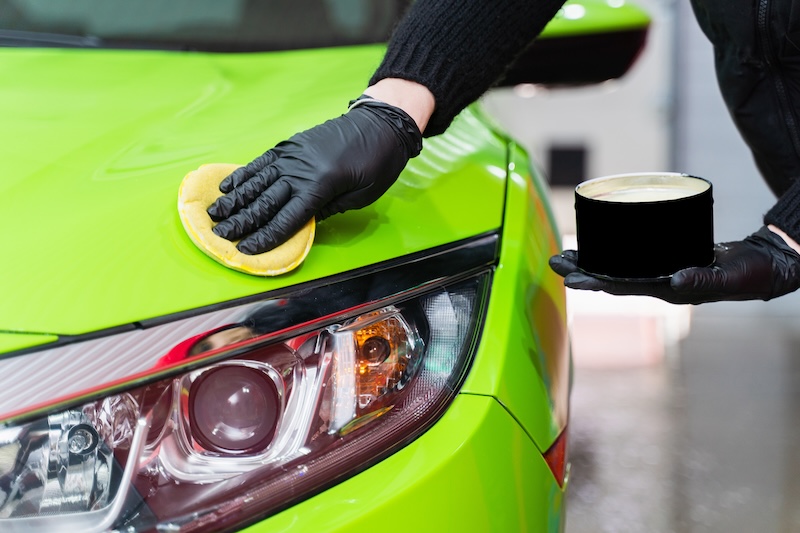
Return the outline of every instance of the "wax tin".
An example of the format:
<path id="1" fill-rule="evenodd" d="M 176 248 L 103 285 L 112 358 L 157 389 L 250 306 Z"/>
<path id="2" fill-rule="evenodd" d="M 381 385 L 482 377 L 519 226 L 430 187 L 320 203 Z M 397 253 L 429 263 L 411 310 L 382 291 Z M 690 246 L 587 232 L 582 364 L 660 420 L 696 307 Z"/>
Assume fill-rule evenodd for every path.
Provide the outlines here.
<path id="1" fill-rule="evenodd" d="M 621 174 L 597 178 L 580 183 L 575 190 L 575 203 L 578 249 L 578 267 L 586 273 L 612 279 L 649 280 L 665 278 L 683 268 L 694 266 L 708 266 L 714 262 L 713 211 L 712 184 L 706 179 L 679 173 L 650 172 L 633 174 Z"/>

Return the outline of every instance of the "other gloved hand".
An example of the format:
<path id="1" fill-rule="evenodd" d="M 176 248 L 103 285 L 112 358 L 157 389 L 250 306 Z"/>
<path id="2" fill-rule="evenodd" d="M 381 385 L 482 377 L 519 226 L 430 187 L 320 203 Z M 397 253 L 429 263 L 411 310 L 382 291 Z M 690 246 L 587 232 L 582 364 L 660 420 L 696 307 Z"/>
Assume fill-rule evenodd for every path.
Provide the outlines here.
<path id="1" fill-rule="evenodd" d="M 760 299 L 765 301 L 800 289 L 800 255 L 785 242 L 781 236 L 773 232 L 765 226 L 742 241 L 722 243 L 715 246 L 715 263 L 709 267 L 693 267 L 681 270 L 664 280 L 654 281 L 612 281 L 588 275 L 580 271 L 577 266 L 577 251 L 567 250 L 560 255 L 551 257 L 550 266 L 558 274 L 565 277 L 564 284 L 570 288 L 602 291 L 617 295 L 641 295 L 652 296 L 675 304 L 698 304 L 707 302 Z"/>
<path id="2" fill-rule="evenodd" d="M 365 96 L 355 101 L 347 113 L 293 136 L 265 153 L 244 167 L 239 168 L 221 182 L 220 189 L 225 195 L 217 199 L 207 210 L 213 221 L 219 222 L 213 229 L 214 233 L 229 240 L 241 239 L 237 246 L 242 253 L 255 254 L 268 251 L 286 241 L 314 216 L 319 220 L 334 214 L 367 206 L 379 198 L 394 182 L 409 160 L 421 153 L 422 135 L 413 119 L 401 109 Z"/>

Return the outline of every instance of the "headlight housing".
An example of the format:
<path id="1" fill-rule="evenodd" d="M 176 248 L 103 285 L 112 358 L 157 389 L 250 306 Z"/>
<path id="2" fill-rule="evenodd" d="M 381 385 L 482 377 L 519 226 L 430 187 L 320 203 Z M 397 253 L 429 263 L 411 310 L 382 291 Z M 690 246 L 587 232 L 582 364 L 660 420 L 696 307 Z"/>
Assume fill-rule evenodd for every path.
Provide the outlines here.
<path id="1" fill-rule="evenodd" d="M 490 269 L 479 273 L 415 288 L 362 309 L 353 306 L 339 313 L 274 331 L 275 317 L 285 317 L 290 297 L 242 307 L 243 316 L 236 321 L 182 341 L 155 362 L 150 377 L 141 377 L 131 384 L 32 419 L 18 419 L 0 430 L 0 530 L 9 532 L 66 531 L 200 531 L 233 528 L 278 511 L 370 466 L 424 432 L 445 410 L 467 373 L 487 295 Z"/>

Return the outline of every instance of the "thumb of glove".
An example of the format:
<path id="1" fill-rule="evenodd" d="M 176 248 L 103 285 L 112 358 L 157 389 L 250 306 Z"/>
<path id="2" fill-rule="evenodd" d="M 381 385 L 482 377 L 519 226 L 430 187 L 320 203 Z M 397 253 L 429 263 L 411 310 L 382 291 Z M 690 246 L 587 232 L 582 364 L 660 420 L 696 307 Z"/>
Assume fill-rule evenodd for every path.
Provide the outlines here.
<path id="1" fill-rule="evenodd" d="M 672 275 L 670 282 L 671 288 L 678 292 L 690 292 L 705 293 L 718 290 L 727 283 L 727 276 L 725 271 L 712 268 L 693 267 L 681 270 Z"/>

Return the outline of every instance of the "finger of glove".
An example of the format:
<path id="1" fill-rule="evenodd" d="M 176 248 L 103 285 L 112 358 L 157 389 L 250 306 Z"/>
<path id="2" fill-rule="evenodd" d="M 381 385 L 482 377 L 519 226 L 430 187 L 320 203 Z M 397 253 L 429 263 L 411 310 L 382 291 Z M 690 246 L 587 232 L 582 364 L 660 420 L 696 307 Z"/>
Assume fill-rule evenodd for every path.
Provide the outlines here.
<path id="1" fill-rule="evenodd" d="M 245 166 L 236 169 L 220 183 L 219 187 L 220 191 L 227 194 L 232 190 L 240 186 L 276 160 L 277 156 L 273 150 L 269 150 Z"/>
<path id="2" fill-rule="evenodd" d="M 679 271 L 674 274 L 671 279 L 671 285 L 674 290 L 678 292 L 700 292 L 719 291 L 725 287 L 727 280 L 727 275 L 722 269 L 697 267 L 691 267 Z"/>
<path id="3" fill-rule="evenodd" d="M 573 250 L 566 250 L 561 254 L 552 256 L 549 260 L 549 265 L 552 270 L 561 276 L 565 277 L 570 274 L 579 271 L 577 264 L 577 251 Z"/>
<path id="4" fill-rule="evenodd" d="M 578 272 L 567 274 L 564 281 L 566 286 L 570 288 L 584 290 L 600 291 L 619 296 L 651 296 L 672 303 L 689 303 L 673 292 L 668 281 L 629 281 L 631 282 L 606 280 Z"/>
<path id="5" fill-rule="evenodd" d="M 265 225 L 243 239 L 238 243 L 237 248 L 243 253 L 251 255 L 267 252 L 284 243 L 296 233 L 312 218 L 308 213 L 312 211 L 301 198 L 297 197 L 292 199 Z"/>
<path id="6" fill-rule="evenodd" d="M 603 291 L 607 292 L 610 285 L 610 282 L 576 271 L 566 274 L 564 281 L 565 286 L 575 289 L 597 291 Z"/>
<path id="7" fill-rule="evenodd" d="M 225 195 L 218 198 L 206 211 L 212 219 L 217 222 L 229 217 L 254 201 L 269 187 L 276 181 L 279 176 L 279 170 L 272 166 L 269 166 Z"/>
<path id="8" fill-rule="evenodd" d="M 265 191 L 249 205 L 230 217 L 218 223 L 212 230 L 217 235 L 232 241 L 239 239 L 257 230 L 268 223 L 290 199 L 292 193 L 291 186 L 286 180 L 280 180 Z"/>

